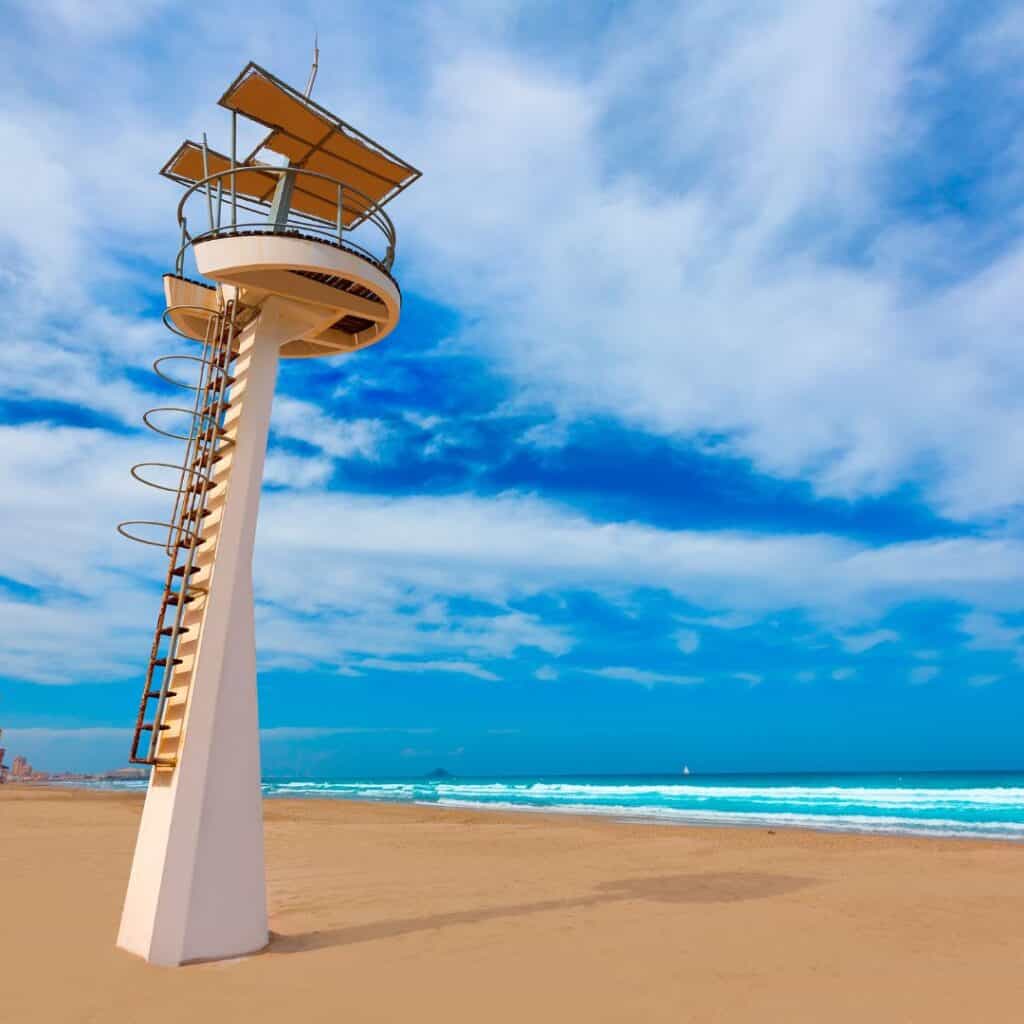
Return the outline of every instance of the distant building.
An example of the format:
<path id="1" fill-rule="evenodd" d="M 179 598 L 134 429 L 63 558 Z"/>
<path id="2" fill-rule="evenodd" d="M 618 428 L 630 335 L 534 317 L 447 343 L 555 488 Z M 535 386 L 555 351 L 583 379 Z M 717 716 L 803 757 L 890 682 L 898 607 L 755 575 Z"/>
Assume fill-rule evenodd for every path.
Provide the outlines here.
<path id="1" fill-rule="evenodd" d="M 13 760 L 9 774 L 11 779 L 22 779 L 31 778 L 33 774 L 32 767 L 24 756 L 18 755 Z"/>

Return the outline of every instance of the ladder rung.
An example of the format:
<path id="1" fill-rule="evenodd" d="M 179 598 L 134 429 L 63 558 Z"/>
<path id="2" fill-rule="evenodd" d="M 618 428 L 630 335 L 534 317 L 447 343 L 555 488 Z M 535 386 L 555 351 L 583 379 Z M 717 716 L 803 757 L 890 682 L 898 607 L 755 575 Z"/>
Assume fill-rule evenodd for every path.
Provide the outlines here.
<path id="1" fill-rule="evenodd" d="M 158 698 L 162 695 L 160 690 L 149 690 L 145 693 L 147 698 Z M 177 696 L 177 692 L 172 690 L 168 690 L 165 696 L 169 698 Z"/>
<path id="2" fill-rule="evenodd" d="M 196 466 L 204 466 L 215 463 L 222 460 L 224 455 L 214 450 L 205 450 L 195 457 L 193 461 L 192 468 L 196 468 Z"/>
<path id="3" fill-rule="evenodd" d="M 147 723 L 140 726 L 140 730 L 147 731 L 153 731 L 154 727 L 154 723 Z M 171 726 L 164 724 L 159 725 L 159 730 L 169 730 Z"/>
<path id="4" fill-rule="evenodd" d="M 178 577 L 185 577 L 185 565 L 183 565 L 173 570 L 172 575 Z M 192 566 L 189 570 L 189 575 L 193 574 L 200 571 L 202 567 L 200 566 Z"/>
<path id="5" fill-rule="evenodd" d="M 168 604 L 177 605 L 181 596 L 178 592 L 170 592 L 165 595 L 165 599 Z M 195 596 L 184 596 L 184 603 L 189 603 L 195 600 Z"/>
<path id="6" fill-rule="evenodd" d="M 159 666 L 166 667 L 168 660 L 166 656 L 152 659 L 152 664 L 155 666 Z M 177 658 L 172 659 L 174 665 L 182 664 L 183 659 Z"/>
<path id="7" fill-rule="evenodd" d="M 171 637 L 174 633 L 174 626 L 170 627 L 166 627 L 160 630 L 160 635 Z M 181 626 L 178 630 L 178 635 L 189 632 L 189 627 Z"/>

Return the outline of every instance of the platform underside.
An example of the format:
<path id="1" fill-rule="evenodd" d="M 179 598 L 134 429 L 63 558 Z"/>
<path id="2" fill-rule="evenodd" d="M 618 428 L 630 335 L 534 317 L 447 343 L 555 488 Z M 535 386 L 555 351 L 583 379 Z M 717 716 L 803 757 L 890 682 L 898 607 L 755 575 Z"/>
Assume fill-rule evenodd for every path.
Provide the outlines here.
<path id="1" fill-rule="evenodd" d="M 346 248 L 299 235 L 259 233 L 225 235 L 195 244 L 196 266 L 206 281 L 195 281 L 176 275 L 164 275 L 164 287 L 170 321 L 181 334 L 202 342 L 209 320 L 219 307 L 216 283 L 234 290 L 240 309 L 257 309 L 269 296 L 278 296 L 302 307 L 309 329 L 282 345 L 282 358 L 307 358 L 355 351 L 383 340 L 398 323 L 402 297 L 393 279 L 374 262 Z"/>

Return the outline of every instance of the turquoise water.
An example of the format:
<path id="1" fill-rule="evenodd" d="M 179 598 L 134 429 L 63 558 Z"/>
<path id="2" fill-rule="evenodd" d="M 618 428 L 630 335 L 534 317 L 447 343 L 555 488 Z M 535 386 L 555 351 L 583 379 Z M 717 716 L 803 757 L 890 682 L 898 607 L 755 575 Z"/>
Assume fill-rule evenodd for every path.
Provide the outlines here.
<path id="1" fill-rule="evenodd" d="M 970 837 L 1024 841 L 1024 772 L 1007 773 L 962 773 L 794 775 L 548 776 L 506 778 L 312 779 L 273 778 L 263 781 L 264 794 L 271 797 L 307 797 L 413 803 L 451 807 L 604 815 L 619 819 L 671 824 L 730 825 L 782 828 L 799 827 L 830 831 Z M 143 788 L 144 783 L 107 783 L 104 788 Z"/>
<path id="2" fill-rule="evenodd" d="M 269 779 L 263 786 L 269 796 L 317 797 L 429 804 L 450 807 L 598 814 L 624 819 L 664 823 L 812 828 L 833 831 L 1024 839 L 1024 772 L 1019 773 L 795 775 L 584 776 L 576 777 L 328 780 Z"/>

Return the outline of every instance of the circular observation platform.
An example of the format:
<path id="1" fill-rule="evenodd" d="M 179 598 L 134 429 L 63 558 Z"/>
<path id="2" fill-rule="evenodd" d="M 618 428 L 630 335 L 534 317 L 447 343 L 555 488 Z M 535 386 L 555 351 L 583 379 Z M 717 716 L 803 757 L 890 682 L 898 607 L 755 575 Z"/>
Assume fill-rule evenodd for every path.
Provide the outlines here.
<path id="1" fill-rule="evenodd" d="M 297 168 L 260 167 L 259 175 L 271 183 L 262 198 L 239 193 L 229 182 L 253 171 L 220 171 L 196 182 L 183 196 L 177 212 L 183 238 L 174 273 L 164 275 L 165 319 L 178 334 L 203 342 L 211 316 L 218 311 L 223 297 L 234 299 L 239 309 L 253 314 L 272 296 L 302 307 L 310 328 L 281 347 L 282 358 L 307 358 L 352 352 L 381 341 L 397 326 L 401 309 L 401 292 L 390 272 L 395 250 L 395 234 L 390 219 L 362 193 L 329 176 Z M 186 212 L 187 202 L 205 198 L 208 226 L 193 235 Z M 200 281 L 184 276 L 186 254 L 192 256 Z M 330 209 L 336 213 L 333 223 L 322 215 Z"/>

